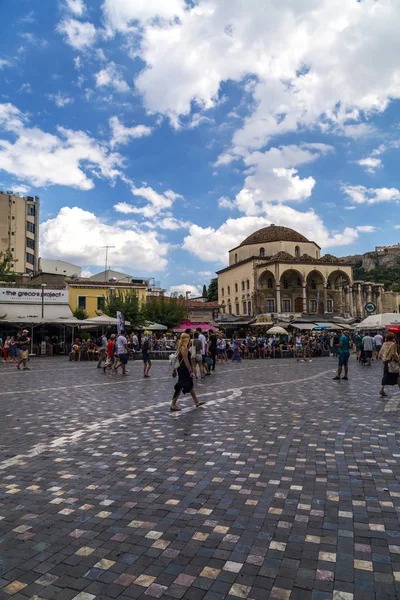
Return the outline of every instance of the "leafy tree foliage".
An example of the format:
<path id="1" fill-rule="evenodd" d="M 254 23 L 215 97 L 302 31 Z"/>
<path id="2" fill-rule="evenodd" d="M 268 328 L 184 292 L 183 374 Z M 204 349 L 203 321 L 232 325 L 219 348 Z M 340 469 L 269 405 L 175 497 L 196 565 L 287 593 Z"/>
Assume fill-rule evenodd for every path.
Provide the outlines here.
<path id="1" fill-rule="evenodd" d="M 218 301 L 218 279 L 214 277 L 211 281 L 207 291 L 206 297 L 209 302 L 214 302 Z"/>
<path id="2" fill-rule="evenodd" d="M 103 310 L 104 314 L 115 318 L 118 311 L 122 312 L 125 318 L 125 320 L 131 323 L 130 327 L 134 329 L 135 328 L 142 326 L 145 320 L 140 304 L 138 296 L 135 292 L 131 292 L 121 295 L 110 294 L 107 298 Z"/>
<path id="3" fill-rule="evenodd" d="M 208 296 L 207 286 L 205 285 L 203 285 L 202 297 L 205 298 L 209 297 Z"/>
<path id="4" fill-rule="evenodd" d="M 14 270 L 12 266 L 15 261 L 12 253 L 10 249 L 6 249 L 5 253 L 0 251 L 0 281 L 6 282 L 10 282 L 15 281 L 16 276 Z"/>
<path id="5" fill-rule="evenodd" d="M 74 317 L 80 320 L 84 320 L 88 318 L 88 314 L 86 310 L 78 307 L 74 309 L 73 314 Z"/>
<path id="6" fill-rule="evenodd" d="M 185 303 L 175 297 L 168 298 L 160 297 L 158 298 L 153 298 L 144 305 L 142 307 L 142 315 L 145 321 L 157 323 L 164 325 L 170 329 L 176 326 L 187 318 L 186 307 Z"/>

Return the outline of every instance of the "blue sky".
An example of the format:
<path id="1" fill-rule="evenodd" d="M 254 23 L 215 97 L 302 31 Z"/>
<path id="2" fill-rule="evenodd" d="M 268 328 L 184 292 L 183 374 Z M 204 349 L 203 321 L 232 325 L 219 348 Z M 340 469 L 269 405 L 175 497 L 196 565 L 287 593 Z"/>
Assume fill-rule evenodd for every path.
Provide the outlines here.
<path id="1" fill-rule="evenodd" d="M 41 196 L 41 256 L 72 261 L 93 274 L 104 265 L 104 244 L 115 245 L 108 258 L 111 266 L 137 276 L 152 276 L 168 289 L 196 293 L 227 260 L 227 252 L 253 231 L 272 222 L 294 228 L 321 245 L 324 251 L 340 256 L 372 250 L 376 245 L 398 243 L 400 236 L 400 199 L 398 165 L 400 146 L 400 74 L 397 0 L 286 0 L 233 0 L 229 2 L 169 0 L 0 0 L 2 35 L 0 42 L 0 188 Z"/>

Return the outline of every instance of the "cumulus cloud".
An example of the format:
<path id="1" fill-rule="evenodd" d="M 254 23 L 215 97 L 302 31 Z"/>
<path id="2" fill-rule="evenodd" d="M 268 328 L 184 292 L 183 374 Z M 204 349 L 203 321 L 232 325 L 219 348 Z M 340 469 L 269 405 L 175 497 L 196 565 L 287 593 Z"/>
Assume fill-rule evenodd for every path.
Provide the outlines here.
<path id="1" fill-rule="evenodd" d="M 189 235 L 184 238 L 183 248 L 205 261 L 216 262 L 224 264 L 228 263 L 228 250 L 237 246 L 249 235 L 256 230 L 272 223 L 293 228 L 324 248 L 335 247 L 351 244 L 358 238 L 362 229 L 347 227 L 342 231 L 329 231 L 319 216 L 311 209 L 304 212 L 298 211 L 286 205 L 269 205 L 265 210 L 264 216 L 259 217 L 251 216 L 241 217 L 234 219 L 229 219 L 218 228 L 208 227 L 201 227 L 197 225 L 192 225 L 189 230 Z"/>
<path id="2" fill-rule="evenodd" d="M 91 47 L 95 44 L 97 37 L 97 31 L 94 25 L 89 22 L 82 22 L 72 18 L 62 20 L 57 27 L 58 32 L 64 35 L 68 44 L 77 50 L 81 51 Z"/>
<path id="3" fill-rule="evenodd" d="M 116 92 L 121 93 L 125 93 L 130 91 L 130 87 L 123 78 L 117 66 L 114 62 L 110 62 L 106 67 L 102 69 L 95 75 L 97 88 L 109 87 L 113 88 Z"/>
<path id="4" fill-rule="evenodd" d="M 364 225 L 362 226 L 357 226 L 357 231 L 364 233 L 371 233 L 375 232 L 377 228 L 374 226 L 368 225 Z"/>
<path id="5" fill-rule="evenodd" d="M 138 125 L 131 127 L 125 127 L 119 120 L 117 116 L 115 116 L 110 118 L 109 122 L 112 133 L 111 146 L 112 148 L 118 145 L 127 144 L 132 137 L 132 139 L 139 138 L 149 136 L 152 132 L 152 128 L 147 126 L 142 125 Z"/>
<path id="6" fill-rule="evenodd" d="M 189 298 L 192 297 L 198 297 L 202 295 L 202 290 L 197 286 L 196 286 L 189 284 L 181 284 L 179 285 L 175 285 L 170 287 L 168 291 L 170 295 L 174 294 L 186 296 L 186 292 L 190 292 Z"/>
<path id="7" fill-rule="evenodd" d="M 366 157 L 368 158 L 357 160 L 359 161 L 355 161 L 358 165 L 362 166 L 366 171 L 367 172 L 371 174 L 374 174 L 377 169 L 382 167 L 382 163 L 381 159 L 372 157 Z"/>
<path id="8" fill-rule="evenodd" d="M 148 203 L 144 206 L 131 205 L 125 202 L 120 202 L 114 205 L 114 209 L 118 212 L 126 214 L 140 214 L 147 218 L 151 218 L 156 216 L 160 217 L 166 211 L 171 208 L 176 200 L 183 197 L 182 196 L 170 190 L 160 193 L 156 192 L 153 188 L 146 186 L 136 187 L 134 183 L 126 177 L 122 176 L 123 181 L 129 185 L 131 192 L 134 196 L 146 201 Z"/>
<path id="9" fill-rule="evenodd" d="M 10 104 L 0 104 L 0 128 L 13 136 L 14 140 L 0 139 L 0 169 L 34 185 L 40 186 L 51 185 L 64 185 L 86 190 L 93 189 L 95 177 L 103 177 L 112 181 L 120 173 L 119 168 L 123 166 L 123 159 L 119 154 L 110 152 L 107 147 L 84 132 L 58 127 L 57 134 L 50 134 L 36 127 L 31 129 L 27 123 L 27 118 L 14 106 Z"/>
<path id="10" fill-rule="evenodd" d="M 85 5 L 83 1 L 84 0 L 66 0 L 66 6 L 69 11 L 75 15 L 79 17 L 83 15 L 86 9 Z"/>
<path id="11" fill-rule="evenodd" d="M 224 196 L 223 196 L 218 199 L 218 207 L 222 209 L 226 209 L 231 210 L 235 209 L 236 206 L 234 202 L 228 198 Z"/>
<path id="12" fill-rule="evenodd" d="M 3 59 L 0 58 L 0 70 L 2 70 L 4 68 L 12 66 L 12 64 L 9 60 Z"/>
<path id="13" fill-rule="evenodd" d="M 107 224 L 93 213 L 77 207 L 63 207 L 55 217 L 50 219 L 41 224 L 41 238 L 40 243 L 42 256 L 50 258 L 59 258 L 77 264 L 81 262 L 83 256 L 86 264 L 104 267 L 104 255 L 100 247 L 108 244 L 114 246 L 109 256 L 110 263 L 123 265 L 139 272 L 155 272 L 164 269 L 167 263 L 168 244 L 160 241 L 157 236 L 156 232 L 149 231 L 145 233 L 132 229 L 126 229 L 113 224 Z"/>
<path id="14" fill-rule="evenodd" d="M 259 150 L 271 137 L 318 124 L 322 129 L 341 130 L 347 135 L 365 135 L 372 130 L 364 118 L 373 112 L 385 110 L 391 100 L 400 97 L 400 69 L 397 59 L 400 49 L 397 0 L 350 2 L 346 0 L 319 0 L 291 1 L 283 5 L 271 0 L 232 0 L 228 3 L 205 0 L 187 5 L 183 0 L 166 2 L 162 0 L 133 2 L 126 0 L 105 0 L 102 8 L 110 31 L 128 31 L 134 24 L 140 28 L 141 42 L 138 53 L 147 66 L 136 79 L 136 87 L 142 95 L 147 109 L 169 116 L 178 125 L 180 116 L 190 114 L 196 106 L 205 109 L 214 107 L 218 102 L 222 83 L 229 80 L 241 85 L 252 75 L 252 85 L 245 87 L 253 106 L 243 125 L 233 136 L 233 146 Z M 362 77 L 355 77 L 353 73 L 362 73 Z"/>
<path id="15" fill-rule="evenodd" d="M 345 185 L 341 187 L 343 191 L 354 204 L 374 204 L 384 202 L 400 202 L 400 191 L 396 188 L 370 188 L 360 185 Z"/>
<path id="16" fill-rule="evenodd" d="M 48 98 L 54 101 L 57 107 L 62 108 L 74 102 L 73 98 L 61 93 L 61 92 L 56 93 L 58 94 L 50 94 L 49 93 Z"/>

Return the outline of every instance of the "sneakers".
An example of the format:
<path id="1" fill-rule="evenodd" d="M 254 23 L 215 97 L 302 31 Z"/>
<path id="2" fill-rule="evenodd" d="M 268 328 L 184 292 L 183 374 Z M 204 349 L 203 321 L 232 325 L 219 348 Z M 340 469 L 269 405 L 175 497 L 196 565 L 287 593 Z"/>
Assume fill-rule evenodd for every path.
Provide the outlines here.
<path id="1" fill-rule="evenodd" d="M 336 375 L 333 379 L 334 380 L 340 380 L 340 377 Z"/>
<path id="2" fill-rule="evenodd" d="M 347 382 L 348 378 L 349 377 L 345 376 L 341 378 L 343 379 L 341 380 L 346 380 Z"/>

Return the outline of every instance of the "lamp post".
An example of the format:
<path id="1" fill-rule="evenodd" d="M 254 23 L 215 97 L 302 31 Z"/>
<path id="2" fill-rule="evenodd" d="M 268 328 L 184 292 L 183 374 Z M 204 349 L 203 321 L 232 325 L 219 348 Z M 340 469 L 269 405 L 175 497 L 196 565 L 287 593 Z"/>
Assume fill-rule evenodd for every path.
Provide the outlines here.
<path id="1" fill-rule="evenodd" d="M 44 318 L 44 288 L 48 287 L 46 283 L 41 283 L 41 316 L 43 320 Z"/>
<path id="2" fill-rule="evenodd" d="M 189 322 L 189 307 L 188 300 L 189 302 L 189 297 L 191 293 L 190 291 L 186 291 L 186 310 L 187 322 Z"/>

